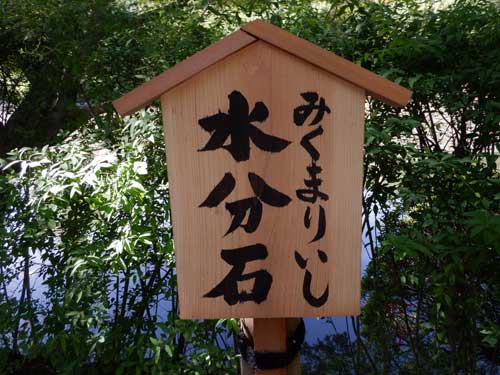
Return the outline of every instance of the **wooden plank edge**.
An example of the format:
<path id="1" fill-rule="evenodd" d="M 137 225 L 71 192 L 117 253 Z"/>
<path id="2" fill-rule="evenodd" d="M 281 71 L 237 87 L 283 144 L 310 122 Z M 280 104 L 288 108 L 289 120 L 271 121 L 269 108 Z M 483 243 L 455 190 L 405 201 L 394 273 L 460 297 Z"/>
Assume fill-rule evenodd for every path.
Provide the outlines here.
<path id="1" fill-rule="evenodd" d="M 183 61 L 148 81 L 144 83 L 112 102 L 115 109 L 122 116 L 129 115 L 150 104 L 166 92 L 176 86 L 187 80 L 196 74 L 216 63 L 228 56 L 257 41 L 257 39 L 249 34 L 240 30 L 238 30 L 189 57 Z"/>
<path id="2" fill-rule="evenodd" d="M 366 90 L 368 94 L 389 104 L 394 106 L 403 107 L 408 103 L 412 95 L 411 91 L 391 81 L 353 63 L 308 41 L 268 23 L 261 20 L 255 20 L 243 26 L 241 30 L 256 38 L 264 41 L 320 68 L 338 77 Z"/>

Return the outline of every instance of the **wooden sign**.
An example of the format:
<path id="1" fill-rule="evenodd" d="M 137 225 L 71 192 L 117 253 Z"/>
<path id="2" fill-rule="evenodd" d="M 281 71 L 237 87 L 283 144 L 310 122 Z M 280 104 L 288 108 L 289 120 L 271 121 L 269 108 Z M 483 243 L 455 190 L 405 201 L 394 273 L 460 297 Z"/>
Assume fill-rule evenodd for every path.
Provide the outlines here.
<path id="1" fill-rule="evenodd" d="M 255 21 L 114 102 L 120 114 L 129 113 L 161 96 L 175 244 L 181 318 L 333 316 L 359 314 L 360 290 L 361 217 L 364 99 L 367 92 L 392 104 L 403 105 L 410 99 L 409 91 L 303 40 L 261 21 Z"/>

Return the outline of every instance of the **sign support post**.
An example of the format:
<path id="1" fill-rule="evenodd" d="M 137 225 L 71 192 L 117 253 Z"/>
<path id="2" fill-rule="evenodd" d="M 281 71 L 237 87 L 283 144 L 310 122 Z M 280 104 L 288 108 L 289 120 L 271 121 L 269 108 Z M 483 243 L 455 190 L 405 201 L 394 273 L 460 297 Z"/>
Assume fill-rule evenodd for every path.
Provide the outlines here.
<path id="1" fill-rule="evenodd" d="M 256 319 L 244 319 L 244 324 L 253 338 L 254 346 L 254 350 L 260 352 L 285 352 L 287 349 L 287 337 L 293 335 L 301 319 L 293 318 L 258 318 Z M 241 363 L 242 375 L 300 375 L 300 364 L 299 355 L 297 355 L 287 368 L 276 369 L 272 370 L 253 370 L 242 358 Z"/>
<path id="2" fill-rule="evenodd" d="M 286 319 L 278 318 L 263 318 L 259 319 L 253 319 L 253 328 L 254 350 L 257 352 L 286 352 L 286 338 L 287 334 L 286 329 Z M 285 367 L 280 369 L 270 370 L 256 370 L 255 375 L 288 375 L 288 371 Z"/>

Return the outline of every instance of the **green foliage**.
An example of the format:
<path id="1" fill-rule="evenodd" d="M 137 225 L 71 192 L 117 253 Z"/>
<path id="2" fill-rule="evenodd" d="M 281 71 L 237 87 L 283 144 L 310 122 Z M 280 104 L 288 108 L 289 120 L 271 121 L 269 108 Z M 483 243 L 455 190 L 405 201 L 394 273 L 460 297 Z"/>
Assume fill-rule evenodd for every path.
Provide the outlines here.
<path id="1" fill-rule="evenodd" d="M 92 120 L 87 129 L 70 134 L 62 143 L 40 149 L 22 149 L 8 156 L 15 161 L 6 165 L 2 177 L 4 191 L 12 193 L 11 204 L 5 206 L 4 226 L 8 231 L 10 241 L 5 243 L 3 255 L 20 254 L 23 263 L 28 262 L 31 272 L 36 272 L 37 291 L 43 290 L 43 302 L 30 297 L 15 302 L 6 289 L 3 299 L 11 302 L 1 306 L 22 321 L 18 332 L 11 338 L 12 322 L 4 322 L 1 333 L 7 346 L 37 358 L 48 358 L 51 366 L 67 373 L 175 373 L 219 370 L 233 366 L 231 350 L 225 353 L 215 344 L 225 331 L 213 322 L 198 323 L 178 320 L 173 250 L 169 210 L 168 188 L 161 127 L 156 113 L 143 112 L 106 135 Z M 2 257 L 4 287 L 14 277 L 16 270 L 10 268 L 11 260 Z"/>
<path id="2" fill-rule="evenodd" d="M 327 335 L 324 339 L 320 339 L 313 345 L 306 343 L 301 352 L 303 359 L 302 369 L 305 374 L 314 375 L 328 374 L 335 375 L 347 374 L 351 373 L 353 368 L 352 361 L 352 351 L 354 351 L 353 345 L 347 333 L 332 335 Z M 349 356 L 345 354 L 350 353 Z"/>
<path id="3" fill-rule="evenodd" d="M 149 7 L 144 2 L 106 2 L 14 1 L 2 5 L 1 37 L 6 53 L 0 64 L 8 81 L 20 76 L 28 87 L 27 92 L 3 90 L 2 99 L 18 106 L 2 131 L 9 127 L 13 118 L 19 120 L 9 136 L 19 145 L 45 144 L 49 138 L 53 144 L 38 148 L 25 147 L 12 150 L 0 164 L 1 225 L 0 372 L 7 374 L 30 370 L 77 374 L 114 374 L 235 373 L 235 357 L 226 329 L 212 321 L 194 322 L 179 320 L 174 257 L 169 208 L 168 182 L 162 131 L 157 111 L 142 112 L 121 124 L 108 102 L 151 76 L 201 49 L 223 33 L 216 27 L 202 26 L 200 8 L 189 2 Z M 71 87 L 74 95 L 63 103 L 66 115 L 59 135 L 45 131 L 53 127 L 46 121 L 45 112 L 56 113 L 51 106 L 44 109 L 44 103 L 55 96 L 60 97 Z M 35 89 L 42 102 L 24 104 Z"/>
<path id="4" fill-rule="evenodd" d="M 387 74 L 414 89 L 413 101 L 398 118 L 377 103 L 371 103 L 366 139 L 364 217 L 369 240 L 366 246 L 373 257 L 363 281 L 366 304 L 362 312 L 363 332 L 379 372 L 430 373 L 484 373 L 495 370 L 500 362 L 495 328 L 498 324 L 499 278 L 497 267 L 499 258 L 500 220 L 498 149 L 500 130 L 497 103 L 499 99 L 498 48 L 492 47 L 500 42 L 499 5 L 485 1 L 463 1 L 441 8 L 409 6 L 406 13 L 394 6 L 370 5 L 370 20 L 383 15 L 397 25 L 386 28 L 384 44 L 374 51 L 377 65 L 396 67 Z M 374 216 L 374 224 L 367 218 Z"/>

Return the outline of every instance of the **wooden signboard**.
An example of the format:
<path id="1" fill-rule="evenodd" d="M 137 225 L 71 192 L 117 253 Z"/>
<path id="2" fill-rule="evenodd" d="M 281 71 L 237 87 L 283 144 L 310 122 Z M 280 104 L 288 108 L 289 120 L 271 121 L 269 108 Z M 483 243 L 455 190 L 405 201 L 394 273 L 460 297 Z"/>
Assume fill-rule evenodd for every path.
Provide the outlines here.
<path id="1" fill-rule="evenodd" d="M 409 91 L 314 45 L 261 21 L 255 21 L 114 102 L 119 114 L 128 114 L 161 96 L 177 265 L 181 318 L 333 316 L 359 314 L 360 292 L 361 218 L 364 102 L 366 92 L 391 104 L 404 105 L 410 99 Z"/>
<path id="2" fill-rule="evenodd" d="M 179 285 L 181 316 L 186 318 L 316 316 L 358 314 L 359 308 L 361 202 L 364 99 L 363 90 L 262 41 L 258 41 L 209 68 L 163 95 L 162 102 L 167 158 L 169 174 Z"/>

